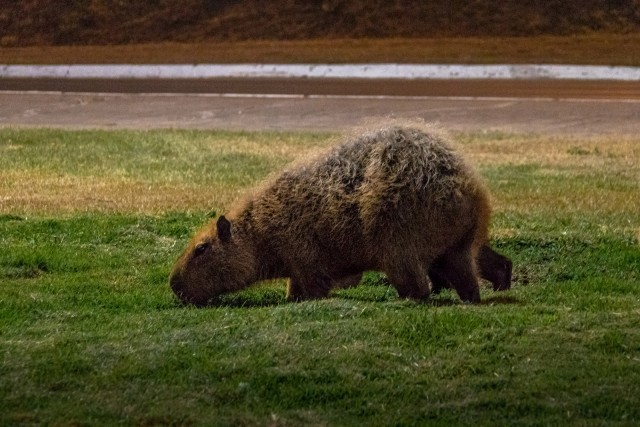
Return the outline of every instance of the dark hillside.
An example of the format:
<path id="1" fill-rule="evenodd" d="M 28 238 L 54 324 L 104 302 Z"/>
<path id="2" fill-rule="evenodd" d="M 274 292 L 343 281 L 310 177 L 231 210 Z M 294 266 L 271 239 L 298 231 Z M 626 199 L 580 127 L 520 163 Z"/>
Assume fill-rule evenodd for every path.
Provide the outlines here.
<path id="1" fill-rule="evenodd" d="M 428 2 L 413 0 L 284 0 L 278 1 L 248 0 L 160 0 L 138 1 L 112 0 L 0 0 L 0 44 L 4 46 L 101 44 L 122 44 L 172 41 L 189 42 L 235 40 L 291 40 L 329 38 L 402 38 L 568 35 L 598 32 L 617 33 L 640 32 L 640 2 L 636 0 L 534 0 L 526 2 L 519 0 L 433 0 Z"/>

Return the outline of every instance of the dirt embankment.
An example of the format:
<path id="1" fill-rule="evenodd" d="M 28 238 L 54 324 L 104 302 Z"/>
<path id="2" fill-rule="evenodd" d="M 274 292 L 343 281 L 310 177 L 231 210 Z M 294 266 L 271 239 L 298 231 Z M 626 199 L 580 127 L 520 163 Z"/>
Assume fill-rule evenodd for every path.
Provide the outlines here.
<path id="1" fill-rule="evenodd" d="M 415 0 L 316 0 L 312 1 L 290 0 L 267 2 L 260 0 L 157 0 L 145 1 L 99 0 L 28 0 L 24 1 L 0 0 L 0 46 L 11 46 L 154 43 L 172 41 L 185 42 L 256 40 L 294 40 L 336 38 L 407 38 L 456 37 L 497 37 L 588 34 L 595 32 L 620 33 L 640 33 L 640 10 L 637 0 L 552 0 L 525 2 L 518 0 L 434 0 L 427 2 Z"/>

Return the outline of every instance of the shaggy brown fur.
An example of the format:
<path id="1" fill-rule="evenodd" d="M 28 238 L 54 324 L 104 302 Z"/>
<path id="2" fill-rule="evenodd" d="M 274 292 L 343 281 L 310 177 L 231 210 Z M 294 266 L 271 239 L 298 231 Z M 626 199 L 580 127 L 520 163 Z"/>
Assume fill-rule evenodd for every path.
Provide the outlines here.
<path id="1" fill-rule="evenodd" d="M 410 126 L 394 125 L 368 131 L 337 146 L 313 160 L 298 164 L 285 171 L 233 210 L 228 219 L 223 216 L 198 233 L 176 264 L 170 279 L 171 288 L 183 302 L 201 306 L 217 295 L 242 289 L 259 280 L 289 276 L 288 298 L 295 301 L 328 296 L 330 289 L 346 278 L 368 270 L 383 271 L 402 298 L 427 299 L 430 293 L 428 271 L 436 261 L 439 274 L 465 301 L 480 302 L 476 260 L 479 249 L 486 243 L 490 211 L 488 194 L 482 181 L 451 143 L 425 125 L 415 124 Z"/>

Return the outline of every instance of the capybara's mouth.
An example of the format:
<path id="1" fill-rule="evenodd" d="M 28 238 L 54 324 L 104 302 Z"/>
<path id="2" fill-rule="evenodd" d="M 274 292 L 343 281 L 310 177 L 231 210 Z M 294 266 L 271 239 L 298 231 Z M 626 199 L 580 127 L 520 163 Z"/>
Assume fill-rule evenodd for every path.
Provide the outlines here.
<path id="1" fill-rule="evenodd" d="M 174 289 L 174 293 L 181 304 L 186 305 L 191 305 L 197 307 L 204 307 L 208 305 L 210 300 L 209 298 L 204 299 L 191 296 L 188 295 L 182 291 L 175 291 Z"/>
<path id="2" fill-rule="evenodd" d="M 181 280 L 176 274 L 170 278 L 170 286 L 175 295 L 181 304 L 186 305 L 191 305 L 197 307 L 204 307 L 210 304 L 211 297 L 209 296 L 197 295 L 191 294 L 186 291 L 186 286 L 183 280 Z"/>
<path id="3" fill-rule="evenodd" d="M 172 275 L 170 278 L 170 286 L 175 295 L 181 303 L 186 304 L 184 305 L 192 304 L 191 300 L 188 296 L 185 291 L 185 286 L 183 281 L 176 275 Z"/>

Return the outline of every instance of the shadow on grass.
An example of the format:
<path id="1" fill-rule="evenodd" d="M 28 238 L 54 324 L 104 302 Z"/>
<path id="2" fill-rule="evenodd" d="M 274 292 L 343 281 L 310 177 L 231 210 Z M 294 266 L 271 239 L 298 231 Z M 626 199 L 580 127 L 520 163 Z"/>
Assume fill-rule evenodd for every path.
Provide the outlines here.
<path id="1" fill-rule="evenodd" d="M 233 298 L 225 297 L 223 298 L 215 298 L 210 300 L 205 304 L 201 305 L 187 304 L 175 299 L 171 308 L 209 309 L 214 308 L 250 308 L 273 307 L 289 303 L 285 300 L 280 301 L 266 300 L 256 300 L 244 298 Z"/>
<path id="2" fill-rule="evenodd" d="M 523 303 L 515 297 L 507 295 L 493 295 L 488 297 L 484 297 L 479 304 L 471 304 L 461 301 L 455 293 L 451 292 L 447 295 L 443 295 L 439 294 L 433 295 L 430 299 L 423 302 L 417 302 L 429 306 L 440 307 L 444 307 L 469 304 L 470 305 L 479 305 L 483 306 L 488 305 L 522 305 Z"/>
<path id="3" fill-rule="evenodd" d="M 210 300 L 206 307 L 248 308 L 271 307 L 285 304 L 288 302 L 282 289 L 271 288 L 250 288 L 246 290 L 234 293 L 219 296 Z"/>
<path id="4" fill-rule="evenodd" d="M 23 221 L 27 219 L 25 218 L 20 216 L 9 214 L 1 214 L 0 217 L 0 222 L 20 221 Z"/>
<path id="5" fill-rule="evenodd" d="M 493 296 L 483 298 L 479 305 L 524 305 L 524 302 L 510 295 L 491 295 Z"/>
<path id="6" fill-rule="evenodd" d="M 235 308 L 253 308 L 272 307 L 292 303 L 287 300 L 283 289 L 272 288 L 250 289 L 235 293 L 220 296 L 210 300 L 205 307 L 212 308 L 218 307 Z M 362 285 L 357 288 L 346 290 L 340 290 L 332 293 L 329 299 L 348 300 L 363 302 L 373 302 L 384 303 L 399 300 L 395 290 L 391 288 L 371 287 L 366 285 Z M 440 294 L 434 295 L 428 300 L 415 303 L 427 306 L 442 307 L 460 305 L 464 304 L 453 291 L 446 291 Z M 521 305 L 524 303 L 511 295 L 494 294 L 483 298 L 479 305 Z"/>

